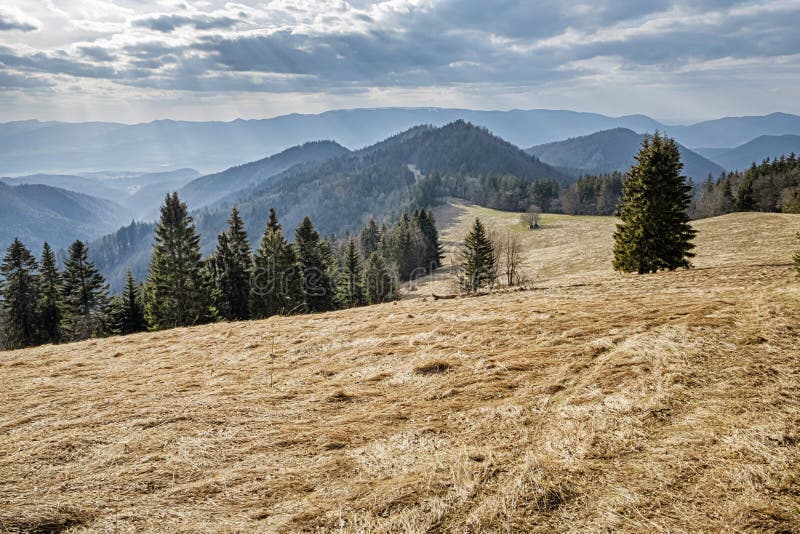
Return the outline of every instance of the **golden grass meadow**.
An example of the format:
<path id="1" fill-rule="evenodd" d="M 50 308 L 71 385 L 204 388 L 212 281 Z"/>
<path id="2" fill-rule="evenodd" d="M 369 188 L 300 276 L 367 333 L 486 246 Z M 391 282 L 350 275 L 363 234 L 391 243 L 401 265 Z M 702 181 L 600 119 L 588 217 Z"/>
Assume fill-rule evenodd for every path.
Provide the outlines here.
<path id="1" fill-rule="evenodd" d="M 544 216 L 541 230 L 521 229 L 517 216 L 452 202 L 437 213 L 445 243 L 456 244 L 477 214 L 491 226 L 518 230 L 525 244 L 529 284 L 526 290 L 436 301 L 430 295 L 446 292 L 448 269 L 435 280 L 424 280 L 400 302 L 326 314 L 197 327 L 0 353 L 0 531 L 20 532 L 506 532 L 605 531 L 650 532 L 800 532 L 800 280 L 791 262 L 800 229 L 800 215 L 746 213 L 697 221 L 695 269 L 641 276 L 617 274 L 610 270 L 613 218 Z"/>

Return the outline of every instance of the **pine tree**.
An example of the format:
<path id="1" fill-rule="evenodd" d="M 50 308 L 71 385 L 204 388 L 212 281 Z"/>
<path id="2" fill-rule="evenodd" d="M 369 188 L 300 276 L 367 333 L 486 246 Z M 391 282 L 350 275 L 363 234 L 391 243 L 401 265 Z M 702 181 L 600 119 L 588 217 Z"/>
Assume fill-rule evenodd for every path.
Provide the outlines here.
<path id="1" fill-rule="evenodd" d="M 96 268 L 94 262 L 88 261 L 88 246 L 78 239 L 69 247 L 65 261 L 62 285 L 65 307 L 65 333 L 72 341 L 105 335 L 107 328 L 108 287 L 103 277 Z"/>
<path id="2" fill-rule="evenodd" d="M 376 304 L 390 301 L 395 298 L 396 290 L 396 285 L 395 280 L 388 269 L 382 255 L 378 252 L 373 252 L 367 260 L 364 276 L 364 284 L 366 300 L 370 304 Z"/>
<path id="3" fill-rule="evenodd" d="M 373 252 L 378 250 L 381 240 L 381 233 L 374 219 L 370 219 L 362 232 L 360 240 L 362 253 L 364 258 L 369 258 Z"/>
<path id="4" fill-rule="evenodd" d="M 621 222 L 615 232 L 614 258 L 613 265 L 616 270 L 627 272 L 649 273 L 664 269 L 673 270 L 680 267 L 691 267 L 690 260 L 694 255 L 691 251 L 694 247 L 692 241 L 696 233 L 689 223 L 688 209 L 691 203 L 691 191 L 684 176 L 680 174 L 683 167 L 677 144 L 671 139 L 661 136 L 657 131 L 653 137 L 646 136 L 641 149 L 636 157 L 637 163 L 631 168 L 625 181 L 619 211 Z"/>
<path id="5" fill-rule="evenodd" d="M 62 339 L 62 323 L 64 319 L 63 309 L 64 305 L 61 275 L 57 268 L 56 256 L 47 242 L 44 242 L 40 270 L 40 297 L 38 303 L 37 313 L 39 318 L 40 333 L 41 341 L 45 343 L 59 343 Z"/>
<path id="6" fill-rule="evenodd" d="M 193 325 L 207 322 L 213 318 L 210 303 L 210 292 L 200 251 L 200 237 L 197 233 L 192 218 L 187 215 L 187 205 L 179 200 L 177 192 L 166 197 L 155 231 L 155 241 L 145 295 L 146 316 L 152 328 L 161 329 Z"/>
<path id="7" fill-rule="evenodd" d="M 496 277 L 495 264 L 495 255 L 493 246 L 480 219 L 476 219 L 470 232 L 465 239 L 460 255 L 459 276 L 459 282 L 462 290 L 468 292 L 476 292 L 486 286 L 493 286 Z"/>
<path id="8" fill-rule="evenodd" d="M 420 231 L 424 238 L 424 263 L 422 266 L 429 272 L 440 267 L 443 256 L 443 249 L 439 239 L 438 232 L 433 214 L 430 210 L 420 210 L 416 215 L 416 222 Z"/>
<path id="9" fill-rule="evenodd" d="M 344 256 L 344 263 L 337 288 L 337 302 L 341 308 L 350 308 L 364 305 L 366 301 L 364 290 L 361 260 L 354 240 L 350 237 Z"/>
<path id="10" fill-rule="evenodd" d="M 15 239 L 8 249 L 0 269 L 1 280 L 0 285 L 0 303 L 3 313 L 3 334 L 5 348 L 13 349 L 31 346 L 37 342 L 37 323 L 36 304 L 39 299 L 39 277 L 37 273 L 37 263 L 34 257 L 19 239 Z"/>
<path id="11" fill-rule="evenodd" d="M 220 317 L 231 321 L 248 319 L 250 315 L 249 307 L 251 272 L 252 263 L 250 247 L 244 224 L 236 207 L 234 207 L 229 218 L 227 230 L 220 235 L 213 261 L 210 262 L 214 285 L 215 306 Z"/>
<path id="12" fill-rule="evenodd" d="M 111 326 L 112 330 L 115 334 L 126 335 L 134 333 L 146 331 L 147 327 L 143 300 L 140 289 L 130 270 L 127 273 L 125 287 L 122 294 L 114 298 L 112 302 L 111 321 Z"/>
<path id="13" fill-rule="evenodd" d="M 269 220 L 262 237 L 260 247 L 254 257 L 254 265 L 251 294 L 251 304 L 253 316 L 262 318 L 278 314 L 288 314 L 304 309 L 304 303 L 302 294 L 299 267 L 293 248 L 286 240 L 274 209 L 270 209 Z"/>
<path id="14" fill-rule="evenodd" d="M 321 242 L 319 234 L 315 229 L 309 218 L 305 217 L 303 221 L 296 231 L 294 245 L 300 268 L 302 293 L 307 311 L 312 312 L 328 311 L 334 308 L 334 289 L 330 274 L 331 265 L 329 259 L 332 252 L 325 244 Z"/>

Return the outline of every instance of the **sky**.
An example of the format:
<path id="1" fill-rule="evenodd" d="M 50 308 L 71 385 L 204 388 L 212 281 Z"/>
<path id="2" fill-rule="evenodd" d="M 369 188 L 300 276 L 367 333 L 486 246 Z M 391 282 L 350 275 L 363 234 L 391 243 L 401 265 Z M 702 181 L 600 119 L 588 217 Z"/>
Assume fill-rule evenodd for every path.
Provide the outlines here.
<path id="1" fill-rule="evenodd" d="M 190 120 L 227 120 L 360 107 L 461 107 L 475 109 L 570 109 L 616 115 L 640 113 L 671 122 L 688 122 L 723 116 L 764 114 L 777 111 L 800 114 L 800 0 L 733 2 L 717 0 L 596 0 L 589 2 L 518 0 L 278 0 L 253 2 L 138 0 L 5 0 L 0 5 L 0 122 L 33 118 L 44 120 L 142 122 L 163 118 Z"/>

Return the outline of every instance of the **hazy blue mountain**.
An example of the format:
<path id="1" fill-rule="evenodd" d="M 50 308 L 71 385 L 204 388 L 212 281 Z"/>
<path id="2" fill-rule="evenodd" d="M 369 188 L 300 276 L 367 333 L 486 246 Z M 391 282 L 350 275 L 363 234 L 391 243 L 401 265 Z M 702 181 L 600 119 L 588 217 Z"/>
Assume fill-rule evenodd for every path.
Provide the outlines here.
<path id="1" fill-rule="evenodd" d="M 643 115 L 608 117 L 600 114 L 553 110 L 476 111 L 459 109 L 422 108 L 381 108 L 331 111 L 315 115 L 293 114 L 264 120 L 237 120 L 229 122 L 189 122 L 164 120 L 132 125 L 109 123 L 38 123 L 34 121 L 0 124 L 0 167 L 0 174 L 41 173 L 81 174 L 101 170 L 156 170 L 166 167 L 194 167 L 205 173 L 216 172 L 242 162 L 257 160 L 267 153 L 275 153 L 315 139 L 331 139 L 351 148 L 366 147 L 393 134 L 420 124 L 443 125 L 461 118 L 485 127 L 518 146 L 526 146 L 619 126 L 627 127 L 638 131 L 652 130 L 662 125 Z"/>
<path id="2" fill-rule="evenodd" d="M 702 153 L 707 157 L 718 163 L 728 170 L 745 170 L 754 163 L 758 164 L 767 158 L 774 159 L 783 155 L 787 156 L 792 153 L 800 154 L 800 135 L 763 135 L 735 148 L 723 149 L 699 149 L 698 152 Z"/>
<path id="3" fill-rule="evenodd" d="M 773 113 L 763 116 L 729 117 L 707 121 L 687 126 L 670 126 L 663 129 L 681 143 L 689 147 L 723 148 L 737 146 L 748 142 L 762 135 L 774 135 L 795 134 L 800 135 L 800 116 L 783 113 Z"/>
<path id="4" fill-rule="evenodd" d="M 485 111 L 437 108 L 381 108 L 371 109 L 336 110 L 312 115 L 293 114 L 269 119 L 222 122 L 191 122 L 166 120 L 130 125 L 111 123 L 69 123 L 28 121 L 0 124 L 0 173 L 13 175 L 38 173 L 79 174 L 101 170 L 120 170 L 137 169 L 155 171 L 165 168 L 192 167 L 208 174 L 316 139 L 331 139 L 350 148 L 366 147 L 393 134 L 420 124 L 439 126 L 461 119 L 486 127 L 501 137 L 519 146 L 532 146 L 618 127 L 624 127 L 640 133 L 657 129 L 667 132 L 687 147 L 732 147 L 762 135 L 800 134 L 800 116 L 777 113 L 760 117 L 736 117 L 703 122 L 687 126 L 666 126 L 644 115 L 616 117 L 564 110 L 531 110 Z"/>
<path id="5" fill-rule="evenodd" d="M 295 165 L 315 161 L 322 161 L 348 153 L 349 150 L 332 141 L 317 141 L 290 148 L 272 156 L 253 162 L 233 167 L 219 173 L 200 177 L 190 182 L 179 190 L 180 197 L 195 209 L 211 204 L 224 197 L 234 192 L 257 184 Z"/>
<path id="6" fill-rule="evenodd" d="M 418 126 L 364 149 L 323 160 L 300 163 L 282 172 L 229 195 L 212 205 L 193 212 L 206 254 L 212 250 L 218 234 L 223 230 L 232 205 L 237 205 L 246 222 L 250 239 L 254 244 L 260 239 L 271 207 L 276 209 L 287 236 L 291 237 L 304 216 L 309 215 L 321 233 L 342 235 L 347 231 L 357 231 L 370 216 L 379 219 L 391 218 L 409 204 L 420 173 L 513 175 L 530 180 L 543 179 L 567 180 L 562 174 L 487 130 L 458 121 L 443 127 Z M 146 275 L 153 239 L 153 225 L 132 225 L 91 244 L 92 256 L 114 287 L 120 287 L 127 267 L 140 277 Z M 240 169 L 255 169 L 260 165 L 244 165 L 227 171 L 236 176 Z M 269 159 L 257 162 L 264 165 Z"/>
<path id="7" fill-rule="evenodd" d="M 543 161 L 573 176 L 608 173 L 615 171 L 625 172 L 635 163 L 634 157 L 639 150 L 644 136 L 628 129 L 616 128 L 589 135 L 541 145 L 529 148 L 527 152 L 536 156 Z M 679 144 L 679 148 L 684 166 L 684 174 L 698 181 L 704 179 L 709 173 L 716 177 L 720 175 L 724 168 Z"/>
<path id="8" fill-rule="evenodd" d="M 131 219 L 131 215 L 125 208 L 111 201 L 45 185 L 36 184 L 10 185 L 0 182 L 0 249 L 5 250 L 16 236 L 38 255 L 44 241 L 48 241 L 55 249 L 65 247 L 76 239 L 89 240 L 94 239 L 113 230 Z"/>
<path id="9" fill-rule="evenodd" d="M 66 175 L 57 175 L 37 174 L 33 175 L 10 178 L 0 178 L 4 182 L 10 185 L 35 184 L 46 185 L 101 198 L 112 200 L 120 200 L 120 192 L 116 188 L 110 187 L 97 180 L 80 176 Z"/>

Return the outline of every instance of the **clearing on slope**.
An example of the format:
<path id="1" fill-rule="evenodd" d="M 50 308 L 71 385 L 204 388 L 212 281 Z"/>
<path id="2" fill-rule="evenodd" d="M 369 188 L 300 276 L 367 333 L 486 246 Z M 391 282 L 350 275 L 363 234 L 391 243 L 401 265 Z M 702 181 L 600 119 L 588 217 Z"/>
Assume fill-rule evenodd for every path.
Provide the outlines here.
<path id="1" fill-rule="evenodd" d="M 545 218 L 543 230 L 529 233 L 531 263 L 543 273 L 532 291 L 441 301 L 421 298 L 335 313 L 169 331 L 0 353 L 0 524 L 6 530 L 297 531 L 661 531 L 800 531 L 800 368 L 796 348 L 800 310 L 800 286 L 790 260 L 800 215 L 737 214 L 698 222 L 696 269 L 644 276 L 614 274 L 610 267 L 610 219 Z M 456 240 L 460 224 L 479 213 L 515 224 L 513 216 L 453 204 L 448 239 Z M 588 251 L 576 261 L 572 251 Z"/>

